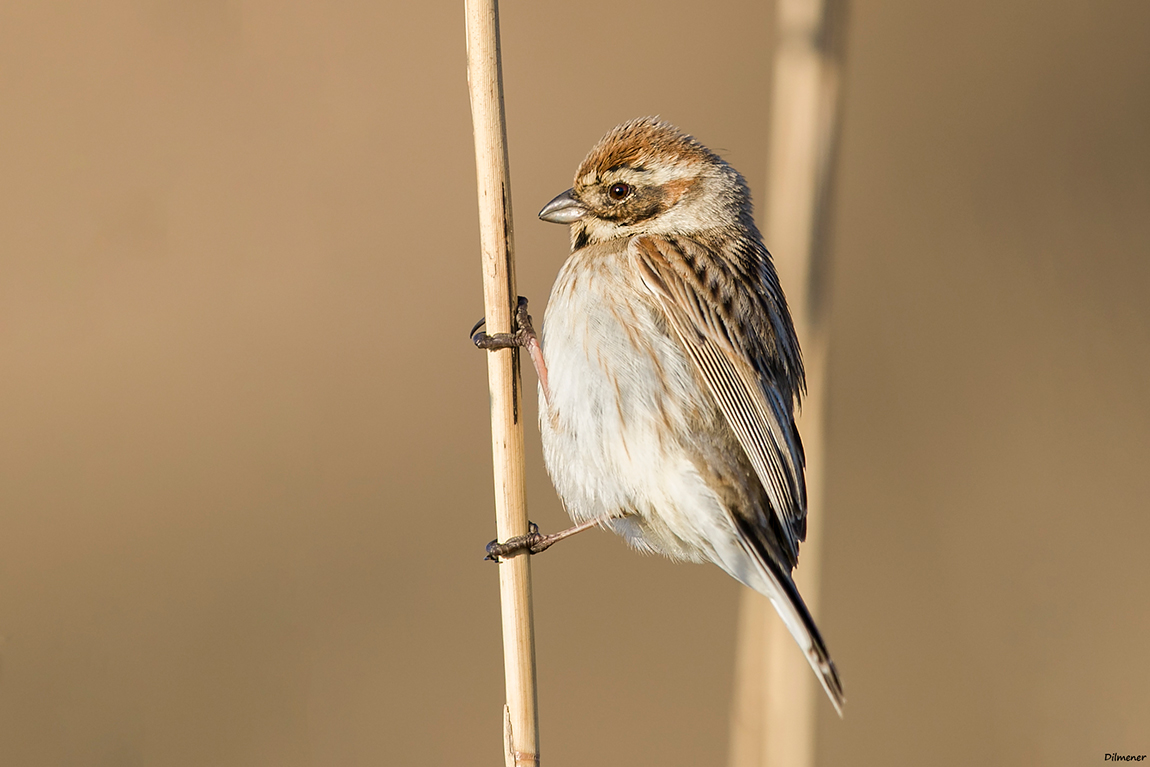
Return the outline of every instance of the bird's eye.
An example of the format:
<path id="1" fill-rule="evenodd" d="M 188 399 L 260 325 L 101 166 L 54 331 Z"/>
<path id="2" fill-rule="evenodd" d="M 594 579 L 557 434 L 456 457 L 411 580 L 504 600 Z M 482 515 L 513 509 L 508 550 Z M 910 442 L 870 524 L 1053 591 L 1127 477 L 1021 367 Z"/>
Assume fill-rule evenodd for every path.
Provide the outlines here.
<path id="1" fill-rule="evenodd" d="M 623 183 L 617 183 L 612 185 L 608 191 L 609 195 L 613 200 L 620 201 L 627 197 L 632 191 L 630 185 Z"/>

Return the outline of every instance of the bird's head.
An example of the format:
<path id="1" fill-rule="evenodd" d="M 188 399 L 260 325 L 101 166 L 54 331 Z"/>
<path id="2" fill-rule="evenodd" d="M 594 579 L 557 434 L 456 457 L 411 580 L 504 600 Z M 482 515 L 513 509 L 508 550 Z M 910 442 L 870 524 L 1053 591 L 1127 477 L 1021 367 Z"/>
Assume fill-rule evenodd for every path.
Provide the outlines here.
<path id="1" fill-rule="evenodd" d="M 655 117 L 635 119 L 611 130 L 590 152 L 577 171 L 573 187 L 552 200 L 538 213 L 541 220 L 572 225 L 572 239 L 576 249 L 586 244 L 643 234 L 688 235 L 708 230 L 753 225 L 749 193 L 741 175 L 697 140 Z"/>

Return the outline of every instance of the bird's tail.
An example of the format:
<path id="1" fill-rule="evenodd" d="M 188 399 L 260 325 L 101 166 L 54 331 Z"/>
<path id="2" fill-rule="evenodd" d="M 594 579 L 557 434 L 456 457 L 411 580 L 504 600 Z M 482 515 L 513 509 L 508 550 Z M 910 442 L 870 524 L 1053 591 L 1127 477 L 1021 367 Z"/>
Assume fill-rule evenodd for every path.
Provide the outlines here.
<path id="1" fill-rule="evenodd" d="M 773 558 L 752 551 L 748 552 L 758 564 L 766 588 L 761 588 L 759 584 L 749 584 L 768 597 L 807 659 L 840 717 L 842 717 L 845 698 L 841 680 L 823 639 L 790 574 L 783 571 Z"/>

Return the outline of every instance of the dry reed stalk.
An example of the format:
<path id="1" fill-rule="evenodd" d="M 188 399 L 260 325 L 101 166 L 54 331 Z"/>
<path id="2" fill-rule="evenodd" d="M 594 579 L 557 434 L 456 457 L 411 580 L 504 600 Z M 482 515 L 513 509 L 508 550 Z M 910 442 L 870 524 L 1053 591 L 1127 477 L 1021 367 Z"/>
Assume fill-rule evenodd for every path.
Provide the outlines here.
<path id="1" fill-rule="evenodd" d="M 825 453 L 824 436 L 827 355 L 825 278 L 828 201 L 837 137 L 844 9 L 837 0 L 776 0 L 777 29 L 771 114 L 768 181 L 764 238 L 774 256 L 803 350 L 809 390 L 797 420 L 807 458 L 808 530 L 795 579 L 812 613 L 817 615 L 821 540 L 825 517 L 824 500 Z M 747 590 L 741 600 L 730 764 L 734 767 L 812 767 L 814 760 L 817 685 L 801 652 L 765 598 Z"/>
<path id="2" fill-rule="evenodd" d="M 485 313 L 488 334 L 511 332 L 517 292 L 515 278 L 497 0 L 465 0 L 468 75 L 476 158 Z M 522 555 L 503 560 L 499 565 L 506 692 L 504 716 L 505 759 L 508 767 L 534 767 L 539 764 L 538 747 L 536 679 L 530 569 L 530 556 Z M 506 349 L 487 352 L 491 405 L 493 466 L 498 540 L 504 540 L 527 533 L 521 390 L 518 349 Z"/>

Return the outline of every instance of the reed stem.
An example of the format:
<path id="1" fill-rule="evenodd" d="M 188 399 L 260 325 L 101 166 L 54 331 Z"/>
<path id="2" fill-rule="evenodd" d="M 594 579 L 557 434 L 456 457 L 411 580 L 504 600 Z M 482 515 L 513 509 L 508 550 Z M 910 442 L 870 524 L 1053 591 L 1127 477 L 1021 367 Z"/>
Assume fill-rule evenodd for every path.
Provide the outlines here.
<path id="1" fill-rule="evenodd" d="M 465 0 L 468 77 L 475 143 L 485 315 L 488 333 L 510 333 L 517 299 L 514 268 L 512 224 L 498 22 L 497 0 Z M 536 678 L 531 587 L 530 556 L 523 555 L 500 561 L 499 568 L 505 669 L 506 701 L 503 720 L 506 763 L 508 767 L 535 767 L 539 764 Z M 522 392 L 518 349 L 487 351 L 491 408 L 493 463 L 497 535 L 500 541 L 528 533 L 525 489 Z"/>
<path id="2" fill-rule="evenodd" d="M 811 612 L 817 616 L 822 534 L 824 523 L 826 372 L 829 345 L 826 334 L 829 210 L 838 132 L 845 3 L 840 0 L 775 0 L 776 30 L 764 240 L 773 255 L 802 347 L 807 379 L 807 395 L 796 419 L 805 448 L 808 510 L 808 530 L 794 578 Z M 805 659 L 765 598 L 747 589 L 741 598 L 730 763 L 732 767 L 813 767 L 818 686 Z"/>

